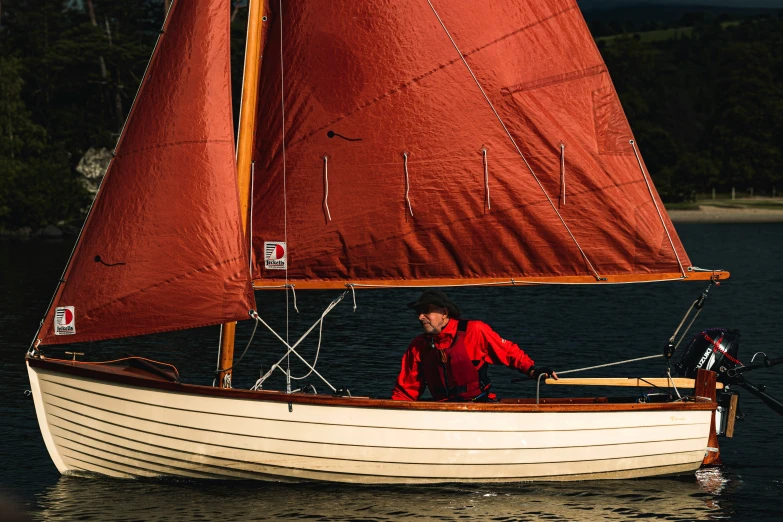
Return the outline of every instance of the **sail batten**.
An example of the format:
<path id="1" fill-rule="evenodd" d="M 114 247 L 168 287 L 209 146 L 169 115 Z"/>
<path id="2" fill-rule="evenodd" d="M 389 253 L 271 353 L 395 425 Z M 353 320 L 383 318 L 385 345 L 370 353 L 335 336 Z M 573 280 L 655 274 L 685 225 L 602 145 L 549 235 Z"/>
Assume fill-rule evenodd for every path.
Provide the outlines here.
<path id="1" fill-rule="evenodd" d="M 247 318 L 248 310 L 255 307 L 247 263 L 248 255 L 240 218 L 231 108 L 229 36 L 229 6 L 221 0 L 174 1 L 112 160 L 66 272 L 39 333 L 40 344 L 59 344 L 125 337 L 217 324 Z"/>

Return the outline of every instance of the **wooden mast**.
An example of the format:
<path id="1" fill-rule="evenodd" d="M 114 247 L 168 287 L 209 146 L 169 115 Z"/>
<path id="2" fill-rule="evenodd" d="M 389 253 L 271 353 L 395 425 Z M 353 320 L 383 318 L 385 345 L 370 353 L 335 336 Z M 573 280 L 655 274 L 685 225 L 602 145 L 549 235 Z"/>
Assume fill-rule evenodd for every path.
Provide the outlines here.
<path id="1" fill-rule="evenodd" d="M 242 94 L 239 119 L 237 147 L 237 170 L 241 219 L 244 233 L 247 234 L 249 217 L 248 212 L 251 182 L 251 164 L 257 104 L 259 74 L 262 61 L 262 47 L 264 43 L 267 24 L 267 17 L 263 15 L 266 10 L 266 0 L 250 0 L 249 5 Z M 230 379 L 233 363 L 236 322 L 222 324 L 219 355 L 217 383 L 219 387 L 231 387 Z M 224 378 L 229 375 L 228 383 Z"/>

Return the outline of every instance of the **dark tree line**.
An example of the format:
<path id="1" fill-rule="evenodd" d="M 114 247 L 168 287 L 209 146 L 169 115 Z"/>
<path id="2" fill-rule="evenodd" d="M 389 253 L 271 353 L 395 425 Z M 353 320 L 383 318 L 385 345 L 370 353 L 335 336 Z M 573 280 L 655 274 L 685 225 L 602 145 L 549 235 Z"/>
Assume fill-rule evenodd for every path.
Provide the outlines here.
<path id="1" fill-rule="evenodd" d="M 75 168 L 87 149 L 114 146 L 157 38 L 168 2 L 163 0 L 0 0 L 0 230 L 65 222 L 80 223 L 91 199 Z M 757 193 L 781 186 L 781 151 L 783 116 L 783 19 L 777 17 L 757 18 L 726 26 L 725 19 L 699 17 L 691 36 L 647 43 L 630 33 L 603 44 L 601 49 L 650 170 L 661 192 L 671 197 L 692 191 L 754 187 Z M 246 8 L 242 0 L 233 4 L 232 49 L 235 100 L 239 100 Z M 600 30 L 605 32 L 612 23 L 603 23 Z M 663 27 L 658 21 L 649 27 Z"/>
<path id="2" fill-rule="evenodd" d="M 754 189 L 756 195 L 783 189 L 781 150 L 783 138 L 783 34 L 783 18 L 775 16 L 748 20 L 732 25 L 721 24 L 719 20 L 705 20 L 694 27 L 690 36 L 646 43 L 633 35 L 625 35 L 602 45 L 602 52 L 647 164 L 660 192 L 672 199 L 691 191 L 706 192 L 714 188 L 721 191 Z"/>
<path id="3" fill-rule="evenodd" d="M 75 168 L 87 149 L 114 147 L 145 70 L 170 0 L 4 0 L 0 12 L 0 229 L 37 228 L 47 224 L 80 223 L 92 199 Z M 247 1 L 234 2 L 232 32 L 236 99 L 238 99 Z"/>

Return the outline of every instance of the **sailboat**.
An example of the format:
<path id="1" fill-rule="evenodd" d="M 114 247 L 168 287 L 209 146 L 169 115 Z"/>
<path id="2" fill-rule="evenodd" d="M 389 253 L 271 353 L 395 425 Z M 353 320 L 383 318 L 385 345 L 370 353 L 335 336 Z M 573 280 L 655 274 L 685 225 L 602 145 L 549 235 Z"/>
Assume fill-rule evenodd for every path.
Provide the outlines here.
<path id="1" fill-rule="evenodd" d="M 48 451 L 60 473 L 137 477 L 167 476 L 378 483 L 419 483 L 624 478 L 694 472 L 715 447 L 716 374 L 700 369 L 689 396 L 661 402 L 617 401 L 599 397 L 561 399 L 513 398 L 492 402 L 406 402 L 333 394 L 231 388 L 233 336 L 237 320 L 264 321 L 253 292 L 334 289 L 340 298 L 371 288 L 554 284 L 595 284 L 726 279 L 729 273 L 694 268 L 653 185 L 607 71 L 575 0 L 358 2 L 313 0 L 270 5 L 251 0 L 238 137 L 234 142 L 229 69 L 229 2 L 225 0 L 174 0 L 111 163 L 26 359 L 39 425 Z M 45 355 L 48 346 L 123 338 L 221 324 L 220 373 L 214 387 L 182 383 L 175 366 L 135 357 L 112 361 L 62 360 Z M 295 347 L 281 338 L 286 355 L 297 355 Z"/>

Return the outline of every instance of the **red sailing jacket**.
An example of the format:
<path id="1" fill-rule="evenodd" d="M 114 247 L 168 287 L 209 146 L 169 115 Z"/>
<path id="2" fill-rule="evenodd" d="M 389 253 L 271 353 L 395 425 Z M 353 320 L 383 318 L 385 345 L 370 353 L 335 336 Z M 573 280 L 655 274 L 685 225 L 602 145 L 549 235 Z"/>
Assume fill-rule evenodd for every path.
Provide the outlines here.
<path id="1" fill-rule="evenodd" d="M 421 354 L 420 370 L 428 388 L 434 399 L 439 400 L 453 399 L 462 400 L 471 400 L 483 393 L 481 378 L 477 369 L 481 362 L 477 360 L 474 364 L 467 350 L 465 343 L 466 330 L 469 320 L 459 321 L 453 343 L 445 349 L 437 349 L 432 346 L 426 347 Z"/>
<path id="2" fill-rule="evenodd" d="M 504 365 L 527 373 L 534 363 L 516 344 L 502 338 L 486 324 L 480 321 L 469 321 L 464 338 L 465 347 L 471 360 L 480 361 L 477 370 L 486 363 Z M 392 393 L 392 400 L 418 400 L 427 384 L 422 365 L 423 356 L 429 348 L 430 340 L 426 334 L 422 334 L 413 339 L 403 356 L 401 370 Z M 451 347 L 457 332 L 458 320 L 452 318 L 440 334 L 434 337 L 435 346 L 439 351 Z"/>

